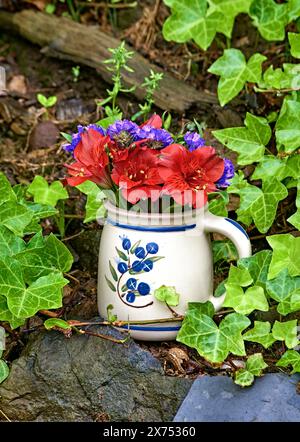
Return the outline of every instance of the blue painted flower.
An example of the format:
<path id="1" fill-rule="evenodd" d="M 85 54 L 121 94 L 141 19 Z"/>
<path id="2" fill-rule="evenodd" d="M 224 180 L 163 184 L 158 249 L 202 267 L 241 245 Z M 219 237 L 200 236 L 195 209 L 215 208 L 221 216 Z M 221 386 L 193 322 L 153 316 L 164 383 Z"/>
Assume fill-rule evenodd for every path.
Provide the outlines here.
<path id="1" fill-rule="evenodd" d="M 203 147 L 205 144 L 205 140 L 196 132 L 187 132 L 184 136 L 184 140 L 186 143 L 188 147 L 189 151 L 193 151 L 200 147 Z"/>
<path id="2" fill-rule="evenodd" d="M 128 267 L 126 263 L 124 262 L 120 262 L 117 267 L 119 272 L 121 273 L 125 273 L 128 269 Z"/>
<path id="3" fill-rule="evenodd" d="M 146 247 L 147 252 L 151 254 L 156 254 L 158 252 L 159 248 L 158 244 L 154 242 L 151 242 L 147 244 Z"/>
<path id="4" fill-rule="evenodd" d="M 137 135 L 139 140 L 146 139 L 148 139 L 152 141 L 148 144 L 150 148 L 157 149 L 165 147 L 173 143 L 173 139 L 169 132 L 163 129 L 152 128 L 154 127 L 147 125 L 145 126 L 144 126 L 138 130 Z"/>
<path id="5" fill-rule="evenodd" d="M 128 238 L 124 238 L 122 242 L 122 246 L 124 250 L 129 250 L 131 246 L 131 242 Z"/>
<path id="6" fill-rule="evenodd" d="M 138 287 L 138 291 L 140 295 L 144 296 L 149 294 L 150 292 L 150 286 L 146 283 L 143 282 L 139 283 Z"/>
<path id="7" fill-rule="evenodd" d="M 136 290 L 137 286 L 137 280 L 134 278 L 129 278 L 126 283 L 127 288 L 130 290 Z"/>
<path id="8" fill-rule="evenodd" d="M 67 152 L 73 154 L 74 150 L 77 146 L 81 140 L 82 134 L 90 129 L 93 129 L 100 133 L 100 134 L 104 136 L 105 134 L 105 130 L 101 127 L 95 124 L 91 124 L 87 126 L 78 125 L 77 128 L 78 133 L 73 133 L 72 135 L 72 139 L 70 143 L 66 143 L 63 145 L 63 149 Z"/>
<path id="9" fill-rule="evenodd" d="M 134 270 L 136 272 L 141 272 L 143 269 L 143 262 L 137 260 L 133 262 L 132 266 L 132 270 Z"/>
<path id="10" fill-rule="evenodd" d="M 222 177 L 216 182 L 217 187 L 221 188 L 225 188 L 229 186 L 230 184 L 230 179 L 233 178 L 234 174 L 234 166 L 232 162 L 228 159 L 224 159 L 224 171 Z"/>
<path id="11" fill-rule="evenodd" d="M 132 292 L 128 292 L 126 296 L 126 300 L 130 303 L 133 303 L 134 302 L 136 297 L 135 293 Z"/>
<path id="12" fill-rule="evenodd" d="M 153 268 L 153 261 L 149 259 L 148 259 L 143 262 L 143 270 L 146 272 L 150 272 Z"/>
<path id="13" fill-rule="evenodd" d="M 145 257 L 146 253 L 144 248 L 142 247 L 137 247 L 135 251 L 135 256 L 140 259 L 143 259 Z"/>

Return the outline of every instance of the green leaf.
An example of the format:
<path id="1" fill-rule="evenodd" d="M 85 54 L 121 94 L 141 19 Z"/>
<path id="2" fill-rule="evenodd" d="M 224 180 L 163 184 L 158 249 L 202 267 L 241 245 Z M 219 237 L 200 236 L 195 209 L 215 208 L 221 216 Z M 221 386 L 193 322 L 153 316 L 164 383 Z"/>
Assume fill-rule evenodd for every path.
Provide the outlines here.
<path id="1" fill-rule="evenodd" d="M 263 288 L 258 286 L 249 287 L 244 293 L 243 289 L 237 284 L 225 284 L 226 291 L 226 295 L 223 307 L 232 307 L 238 313 L 249 315 L 253 310 L 269 311 L 269 306 Z"/>
<path id="2" fill-rule="evenodd" d="M 42 106 L 46 108 L 47 108 L 51 107 L 55 105 L 57 101 L 57 97 L 55 96 L 51 96 L 47 98 L 47 97 L 42 94 L 38 93 L 40 94 L 37 94 L 37 99 Z"/>
<path id="3" fill-rule="evenodd" d="M 111 274 L 113 278 L 117 283 L 118 280 L 118 276 L 116 271 L 111 263 L 111 261 L 109 261 L 109 266 Z"/>
<path id="4" fill-rule="evenodd" d="M 22 266 L 24 274 L 25 280 L 27 283 L 31 283 L 38 278 L 54 272 L 69 272 L 73 262 L 73 257 L 67 247 L 52 234 L 47 237 L 44 237 L 43 242 L 43 247 L 38 247 L 42 244 L 39 241 L 36 248 L 31 246 L 14 256 Z"/>
<path id="5" fill-rule="evenodd" d="M 230 352 L 236 355 L 245 356 L 245 349 L 243 339 L 241 334 L 243 330 L 249 326 L 250 321 L 246 316 L 235 313 L 229 314 L 223 319 L 218 327 L 211 317 L 200 313 L 195 308 L 188 311 L 185 317 L 180 330 L 177 336 L 177 341 L 181 342 L 197 350 L 201 356 L 213 363 L 220 363 L 224 361 Z"/>
<path id="6" fill-rule="evenodd" d="M 257 82 L 261 79 L 262 63 L 267 57 L 257 53 L 251 56 L 248 62 L 247 62 L 243 53 L 237 49 L 224 49 L 224 55 L 218 58 L 208 70 L 208 72 L 212 73 L 221 77 L 218 84 L 218 96 L 221 106 L 223 106 L 230 101 L 243 89 L 244 85 L 247 81 L 252 82 Z"/>
<path id="7" fill-rule="evenodd" d="M 114 284 L 105 276 L 106 281 L 110 289 L 114 292 L 116 292 L 116 288 Z"/>
<path id="8" fill-rule="evenodd" d="M 212 242 L 212 246 L 213 254 L 214 264 L 220 261 L 224 261 L 231 262 L 237 260 L 238 257 L 237 252 L 235 247 L 231 241 L 223 240 L 225 241 L 217 240 Z"/>
<path id="9" fill-rule="evenodd" d="M 285 4 L 278 4 L 273 0 L 254 0 L 251 4 L 249 14 L 253 20 L 253 24 L 257 27 L 262 37 L 269 41 L 284 40 L 285 36 L 285 27 L 288 22 L 287 8 Z"/>
<path id="10" fill-rule="evenodd" d="M 287 268 L 290 276 L 300 276 L 300 237 L 297 238 L 290 234 L 278 234 L 266 238 L 269 244 L 273 250 L 273 254 L 268 274 L 268 279 L 272 279 L 276 277 L 283 269 Z"/>
<path id="11" fill-rule="evenodd" d="M 34 216 L 33 212 L 21 204 L 14 202 L 10 201 L 1 205 L 0 206 L 0 224 L 6 227 L 17 236 L 23 236 L 26 226 L 30 224 Z"/>
<path id="12" fill-rule="evenodd" d="M 25 249 L 26 245 L 24 241 L 22 239 L 15 235 L 8 229 L 4 226 L 0 226 L 0 259 L 1 259 L 5 256 L 12 256 L 20 252 Z"/>
<path id="13" fill-rule="evenodd" d="M 96 122 L 96 124 L 105 129 L 116 121 L 122 119 L 122 112 L 117 112 L 117 113 L 110 115 Z"/>
<path id="14" fill-rule="evenodd" d="M 210 7 L 208 11 L 208 15 L 214 12 L 220 13 L 224 18 L 217 23 L 217 31 L 222 33 L 229 38 L 231 37 L 233 27 L 234 23 L 235 17 L 241 13 L 248 13 L 250 5 L 252 0 L 235 0 L 234 2 L 231 0 L 208 0 Z"/>
<path id="15" fill-rule="evenodd" d="M 251 177 L 251 180 L 258 180 L 260 179 L 264 181 L 269 178 L 273 178 L 275 176 L 280 181 L 285 178 L 286 166 L 286 160 L 269 155 L 266 155 L 261 159 L 259 163 L 256 167 Z"/>
<path id="16" fill-rule="evenodd" d="M 174 286 L 168 286 L 162 285 L 162 286 L 154 291 L 154 295 L 157 300 L 163 302 L 171 306 L 177 306 L 179 303 L 179 299 L 180 295 L 176 292 L 176 290 Z"/>
<path id="17" fill-rule="evenodd" d="M 96 184 L 90 181 L 87 181 L 77 186 L 76 186 L 80 191 L 87 195 L 87 199 L 85 207 L 86 212 L 84 221 L 85 223 L 90 222 L 96 220 L 100 218 L 104 218 L 106 211 L 105 206 L 104 208 L 103 202 L 105 195 L 99 188 Z"/>
<path id="18" fill-rule="evenodd" d="M 229 202 L 229 196 L 227 192 L 225 191 L 222 191 L 218 192 L 213 192 L 209 194 L 214 198 L 209 201 L 209 211 L 215 215 L 218 216 L 228 217 L 228 212 L 226 208 L 226 207 Z"/>
<path id="19" fill-rule="evenodd" d="M 300 1 L 298 0 L 289 0 L 287 6 L 288 10 L 288 14 L 289 22 L 290 22 L 297 19 L 300 15 Z"/>
<path id="20" fill-rule="evenodd" d="M 266 285 L 269 267 L 271 260 L 272 256 L 272 252 L 269 250 L 263 250 L 259 252 L 248 258 L 243 258 L 239 260 L 237 264 L 239 268 L 243 268 L 248 270 L 253 280 L 253 284 L 261 287 L 265 289 Z"/>
<path id="21" fill-rule="evenodd" d="M 124 252 L 120 250 L 116 247 L 115 248 L 120 258 L 125 261 L 128 261 L 128 257 Z"/>
<path id="22" fill-rule="evenodd" d="M 0 361 L 0 383 L 1 383 L 8 377 L 9 373 L 9 369 L 5 361 L 1 360 Z"/>
<path id="23" fill-rule="evenodd" d="M 246 369 L 240 369 L 236 371 L 234 381 L 237 385 L 241 385 L 239 386 L 244 387 L 250 386 L 252 385 L 255 379 L 254 375 Z"/>
<path id="24" fill-rule="evenodd" d="M 259 90 L 260 91 L 263 89 L 279 89 L 277 90 L 286 89 L 291 89 L 298 90 L 300 86 L 300 75 L 299 77 L 300 69 L 300 64 L 283 63 L 282 67 L 274 69 L 272 65 L 267 68 L 263 75 L 263 78 L 258 82 Z"/>
<path id="25" fill-rule="evenodd" d="M 247 287 L 253 283 L 253 280 L 247 268 L 241 268 L 231 265 L 228 278 L 228 283 L 231 284 L 237 284 L 243 287 Z"/>
<path id="26" fill-rule="evenodd" d="M 254 376 L 261 376 L 263 370 L 269 366 L 265 362 L 261 353 L 257 353 L 248 357 L 246 364 L 246 368 L 238 370 L 235 374 L 235 383 L 243 387 L 251 385 L 254 381 Z"/>
<path id="27" fill-rule="evenodd" d="M 67 143 L 71 143 L 72 141 L 72 135 L 64 132 L 60 132 L 60 134 L 69 142 Z"/>
<path id="28" fill-rule="evenodd" d="M 292 320 L 284 322 L 275 321 L 274 326 L 273 324 L 272 334 L 275 339 L 280 341 L 284 341 L 286 345 L 289 349 L 293 348 L 299 344 L 299 341 L 297 337 L 297 320 L 295 319 L 296 320 Z"/>
<path id="29" fill-rule="evenodd" d="M 26 319 L 27 318 L 19 318 L 12 314 L 13 313 L 9 310 L 6 297 L 0 295 L 0 321 L 10 322 L 9 323 L 11 328 L 14 329 L 24 324 Z"/>
<path id="30" fill-rule="evenodd" d="M 292 374 L 295 373 L 300 373 L 300 353 L 294 350 L 287 350 L 284 354 L 276 364 L 277 366 L 282 367 L 287 367 L 291 365 L 293 367 Z"/>
<path id="31" fill-rule="evenodd" d="M 212 318 L 214 318 L 213 317 L 215 313 L 215 309 L 213 305 L 210 301 L 206 301 L 208 302 L 189 302 L 188 305 L 188 311 L 196 310 L 197 314 L 201 314 L 206 315 Z"/>
<path id="32" fill-rule="evenodd" d="M 15 193 L 13 191 L 10 183 L 3 172 L 0 172 L 0 205 L 3 203 L 10 201 L 11 202 L 16 202 L 17 200 Z"/>
<path id="33" fill-rule="evenodd" d="M 237 127 L 229 128 L 213 131 L 213 135 L 223 144 L 231 150 L 238 153 L 238 159 L 237 161 L 239 165 L 244 165 L 251 164 L 254 162 L 258 162 L 262 160 L 265 152 L 265 147 L 268 143 L 271 137 L 272 131 L 266 119 L 261 117 L 257 117 L 247 112 L 245 122 L 245 127 Z"/>
<path id="34" fill-rule="evenodd" d="M 49 318 L 51 319 L 47 319 L 44 323 L 44 327 L 48 330 L 50 330 L 54 328 L 59 328 L 65 330 L 71 330 L 72 328 L 67 322 L 61 319 L 57 318 Z"/>
<path id="35" fill-rule="evenodd" d="M 291 47 L 291 55 L 296 58 L 300 58 L 300 34 L 296 33 L 289 32 L 288 35 L 289 42 Z"/>
<path id="36" fill-rule="evenodd" d="M 276 139 L 278 144 L 283 146 L 285 152 L 289 153 L 294 151 L 300 147 L 300 102 L 285 99 L 282 106 L 278 119 L 276 123 L 276 133 L 275 131 Z"/>
<path id="37" fill-rule="evenodd" d="M 300 231 L 300 178 L 298 181 L 297 188 L 297 192 L 296 203 L 297 211 L 291 216 L 286 220 Z"/>
<path id="38" fill-rule="evenodd" d="M 270 347 L 275 341 L 275 340 L 273 336 L 270 332 L 271 328 L 271 324 L 268 322 L 254 321 L 254 327 L 245 333 L 243 335 L 243 339 L 247 341 L 258 343 L 262 345 L 266 349 Z"/>
<path id="39" fill-rule="evenodd" d="M 163 26 L 163 36 L 168 41 L 175 41 L 181 43 L 187 42 L 192 39 L 203 49 L 206 50 L 212 42 L 216 33 L 216 23 L 220 22 L 222 17 L 220 13 L 215 12 L 207 15 L 207 0 L 195 0 L 192 2 L 189 0 L 164 0 L 164 3 L 171 8 L 171 15 L 168 17 Z"/>
<path id="40" fill-rule="evenodd" d="M 60 181 L 55 181 L 49 185 L 45 179 L 40 176 L 36 176 L 30 185 L 27 190 L 30 195 L 33 195 L 35 203 L 50 205 L 54 207 L 56 206 L 58 200 L 64 199 L 68 199 L 68 193 L 66 189 L 65 189 Z"/>
<path id="41" fill-rule="evenodd" d="M 297 306 L 297 302 L 295 302 L 295 296 L 292 301 L 292 296 L 297 289 L 300 289 L 300 277 L 291 277 L 288 272 L 288 269 L 284 268 L 274 279 L 267 281 L 266 288 L 268 293 L 271 298 L 278 302 L 277 310 L 280 314 L 285 315 L 298 310 Z"/>
<path id="42" fill-rule="evenodd" d="M 58 214 L 58 210 L 53 207 L 54 206 L 42 204 L 30 202 L 31 201 L 27 201 L 22 204 L 34 213 L 34 216 L 33 221 L 38 221 L 41 219 L 50 217 L 55 215 Z"/>

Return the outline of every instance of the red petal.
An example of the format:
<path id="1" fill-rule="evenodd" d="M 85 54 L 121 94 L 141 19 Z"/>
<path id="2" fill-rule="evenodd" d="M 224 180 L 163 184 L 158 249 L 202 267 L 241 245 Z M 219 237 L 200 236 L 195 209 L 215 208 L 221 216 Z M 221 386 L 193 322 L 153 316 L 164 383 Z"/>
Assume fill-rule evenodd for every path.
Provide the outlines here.
<path id="1" fill-rule="evenodd" d="M 160 116 L 156 114 L 155 113 L 152 117 L 142 124 L 139 126 L 142 127 L 146 125 L 149 125 L 153 127 L 158 129 L 162 127 L 162 120 Z"/>

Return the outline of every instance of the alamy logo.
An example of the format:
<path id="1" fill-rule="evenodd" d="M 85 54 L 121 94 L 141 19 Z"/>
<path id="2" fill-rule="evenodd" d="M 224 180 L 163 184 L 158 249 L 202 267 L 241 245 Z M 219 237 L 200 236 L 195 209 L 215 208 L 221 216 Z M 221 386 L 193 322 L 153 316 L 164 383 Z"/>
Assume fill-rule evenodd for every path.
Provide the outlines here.
<path id="1" fill-rule="evenodd" d="M 6 92 L 6 72 L 4 67 L 0 66 L 0 95 Z"/>

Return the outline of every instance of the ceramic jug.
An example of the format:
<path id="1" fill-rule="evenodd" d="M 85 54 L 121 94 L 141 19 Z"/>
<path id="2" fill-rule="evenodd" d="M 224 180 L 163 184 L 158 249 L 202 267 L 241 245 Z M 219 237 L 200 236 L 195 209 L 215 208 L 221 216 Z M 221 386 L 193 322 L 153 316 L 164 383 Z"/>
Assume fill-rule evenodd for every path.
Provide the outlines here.
<path id="1" fill-rule="evenodd" d="M 213 296 L 213 261 L 209 232 L 217 232 L 226 236 L 233 242 L 237 250 L 239 258 L 250 257 L 251 247 L 247 233 L 236 221 L 211 214 L 206 208 L 171 214 L 159 213 L 137 213 L 118 208 L 107 202 L 106 206 L 107 210 L 107 219 L 103 229 L 100 246 L 98 282 L 98 305 L 101 318 L 107 318 L 107 306 L 112 306 L 112 314 L 117 316 L 118 320 L 132 322 L 147 321 L 147 324 L 129 324 L 123 327 L 129 329 L 132 337 L 139 340 L 158 341 L 175 339 L 180 327 L 180 322 L 148 323 L 159 319 L 172 318 L 172 313 L 166 304 L 157 300 L 154 295 L 154 291 L 163 285 L 175 287 L 176 292 L 180 294 L 178 307 L 173 307 L 177 314 L 184 315 L 189 302 L 202 302 L 211 301 L 217 310 L 222 306 L 225 294 L 217 298 Z"/>

